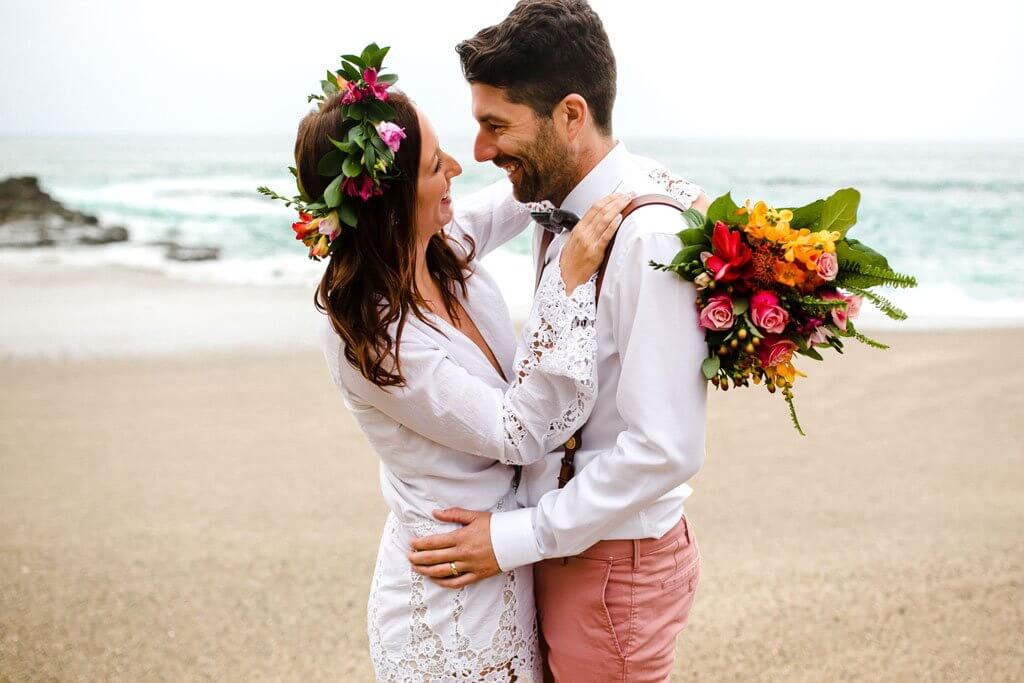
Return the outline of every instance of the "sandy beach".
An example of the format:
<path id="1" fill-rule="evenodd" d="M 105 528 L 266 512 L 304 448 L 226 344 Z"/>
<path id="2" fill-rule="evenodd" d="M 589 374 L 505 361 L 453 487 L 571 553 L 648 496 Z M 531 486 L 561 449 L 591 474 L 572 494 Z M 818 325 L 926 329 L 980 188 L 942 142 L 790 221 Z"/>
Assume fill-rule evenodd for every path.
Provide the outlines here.
<path id="1" fill-rule="evenodd" d="M 153 274 L 65 269 L 47 273 L 5 268 L 0 278 L 0 680 L 221 680 L 372 681 L 365 632 L 365 603 L 385 510 L 378 493 L 377 462 L 331 384 L 312 340 L 308 290 L 180 283 Z M 705 565 L 690 623 L 679 643 L 677 681 L 1015 681 L 1024 674 L 1024 328 L 996 330 L 878 332 L 894 348 L 886 353 L 855 345 L 845 358 L 801 365 L 812 376 L 799 387 L 798 402 L 807 438 L 792 431 L 783 402 L 760 392 L 712 394 L 706 462 L 686 508 L 701 545 Z"/>

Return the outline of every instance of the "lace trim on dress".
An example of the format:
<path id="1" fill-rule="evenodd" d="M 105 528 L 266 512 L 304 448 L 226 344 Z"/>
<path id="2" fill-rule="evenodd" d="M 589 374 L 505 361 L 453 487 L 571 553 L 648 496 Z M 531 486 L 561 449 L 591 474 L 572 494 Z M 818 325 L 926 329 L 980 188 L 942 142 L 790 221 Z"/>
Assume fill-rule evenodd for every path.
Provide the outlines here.
<path id="1" fill-rule="evenodd" d="M 369 601 L 368 630 L 370 653 L 377 680 L 383 683 L 437 683 L 459 680 L 493 683 L 540 681 L 540 666 L 536 629 L 526 634 L 518 623 L 519 609 L 515 571 L 505 572 L 501 596 L 502 611 L 494 627 L 494 632 L 487 647 L 476 649 L 462 627 L 461 618 L 465 611 L 465 588 L 449 592 L 452 597 L 450 642 L 431 628 L 427 620 L 426 588 L 424 577 L 409 569 L 411 584 L 409 600 L 410 614 L 409 640 L 400 651 L 389 652 L 381 636 L 377 577 L 375 573 Z M 402 525 L 393 515 L 388 518 L 385 533 L 398 537 L 401 525 L 416 533 L 438 533 L 441 526 L 434 522 L 426 521 Z M 504 506 L 503 500 L 491 511 L 500 512 Z"/>
<path id="2" fill-rule="evenodd" d="M 670 195 L 680 202 L 686 208 L 690 208 L 695 200 L 704 192 L 703 188 L 681 177 L 674 174 L 665 167 L 656 167 L 650 171 L 649 177 L 659 185 Z"/>
<path id="3" fill-rule="evenodd" d="M 527 344 L 518 351 L 514 366 L 514 385 L 506 395 L 503 419 L 506 442 L 517 449 L 527 435 L 527 429 L 510 401 L 510 395 L 531 373 L 539 370 L 549 375 L 566 377 L 575 383 L 575 395 L 557 418 L 550 423 L 545 438 L 569 430 L 579 422 L 595 390 L 594 376 L 597 347 L 596 328 L 596 275 L 567 295 L 557 259 L 545 274 L 535 295 L 534 312 L 530 320 L 535 322 Z M 505 464 L 519 464 L 507 460 Z"/>

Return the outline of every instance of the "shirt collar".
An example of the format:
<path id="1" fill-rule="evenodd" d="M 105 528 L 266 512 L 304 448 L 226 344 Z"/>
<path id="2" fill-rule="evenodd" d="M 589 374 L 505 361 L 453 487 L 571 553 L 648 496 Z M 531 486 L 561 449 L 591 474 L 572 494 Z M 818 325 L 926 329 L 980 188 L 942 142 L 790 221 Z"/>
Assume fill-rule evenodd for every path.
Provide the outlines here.
<path id="1" fill-rule="evenodd" d="M 596 166 L 578 183 L 564 200 L 559 208 L 569 211 L 581 217 L 587 212 L 596 201 L 616 191 L 626 176 L 630 161 L 629 154 L 623 142 L 617 142 L 614 146 Z"/>

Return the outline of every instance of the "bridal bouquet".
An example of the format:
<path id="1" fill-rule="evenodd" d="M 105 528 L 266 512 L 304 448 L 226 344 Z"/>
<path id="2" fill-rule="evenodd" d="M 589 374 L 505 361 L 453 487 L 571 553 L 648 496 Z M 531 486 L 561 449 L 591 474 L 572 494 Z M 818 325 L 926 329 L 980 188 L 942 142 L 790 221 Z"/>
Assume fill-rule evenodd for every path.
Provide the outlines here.
<path id="1" fill-rule="evenodd" d="M 841 189 L 829 197 L 798 208 L 773 209 L 763 201 L 738 207 L 728 193 L 711 203 L 706 217 L 694 208 L 682 213 L 688 227 L 678 234 L 683 247 L 670 264 L 650 264 L 658 269 L 674 272 L 696 285 L 700 326 L 705 330 L 709 353 L 701 368 L 706 378 L 719 390 L 764 383 L 770 393 L 781 392 L 787 402 L 794 427 L 803 435 L 793 401 L 793 387 L 797 377 L 807 377 L 794 366 L 795 355 L 823 361 L 819 348 L 842 353 L 845 339 L 852 338 L 880 350 L 889 347 L 860 333 L 853 323 L 865 298 L 892 319 L 905 320 L 906 314 L 871 289 L 878 286 L 915 287 L 915 278 L 891 270 L 885 257 L 847 234 L 855 223 L 860 194 L 856 189 Z"/>

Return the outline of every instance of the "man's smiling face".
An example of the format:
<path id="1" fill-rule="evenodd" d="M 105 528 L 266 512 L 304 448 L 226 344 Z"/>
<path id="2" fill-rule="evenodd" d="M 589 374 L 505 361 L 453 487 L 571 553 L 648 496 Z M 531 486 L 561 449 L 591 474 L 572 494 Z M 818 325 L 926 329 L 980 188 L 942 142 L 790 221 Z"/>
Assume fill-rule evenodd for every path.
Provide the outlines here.
<path id="1" fill-rule="evenodd" d="M 515 198 L 523 203 L 547 200 L 560 203 L 572 188 L 574 162 L 571 149 L 566 140 L 561 139 L 551 118 L 538 115 L 529 105 L 509 102 L 503 89 L 479 83 L 471 84 L 473 114 L 479 125 L 474 147 L 474 158 L 480 162 L 490 161 L 504 170 L 512 183 Z"/>

